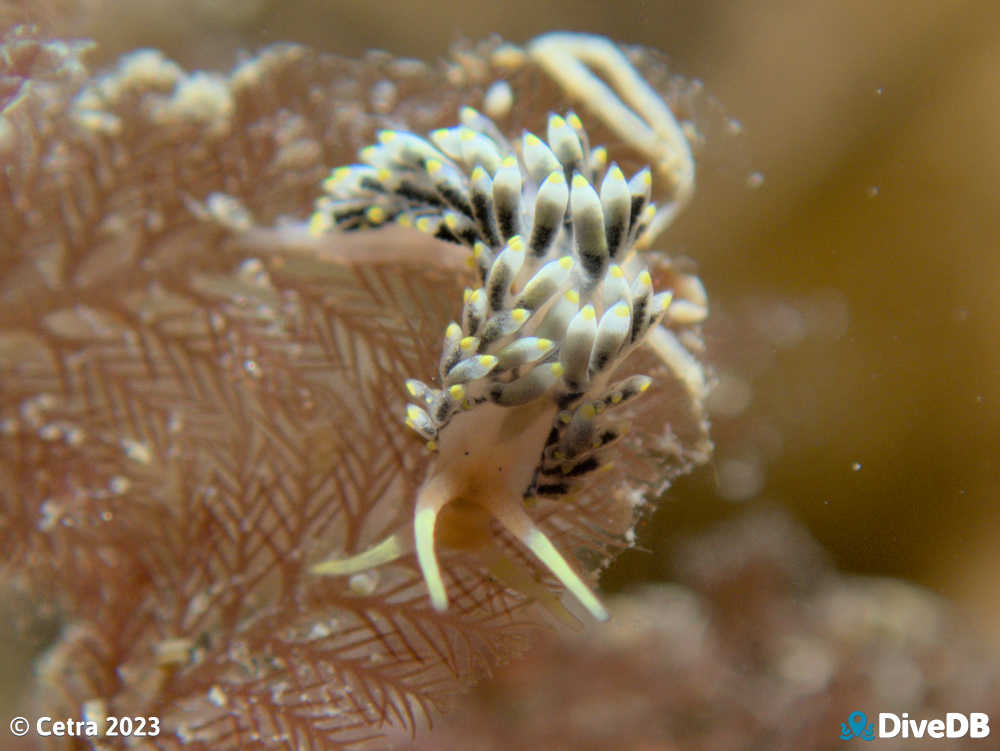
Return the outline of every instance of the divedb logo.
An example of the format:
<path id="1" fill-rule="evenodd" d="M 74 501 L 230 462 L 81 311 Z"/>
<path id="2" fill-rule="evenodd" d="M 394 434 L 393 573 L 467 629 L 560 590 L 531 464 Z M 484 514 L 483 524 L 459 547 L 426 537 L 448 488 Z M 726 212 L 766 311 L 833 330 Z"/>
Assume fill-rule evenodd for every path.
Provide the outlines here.
<path id="1" fill-rule="evenodd" d="M 968 737 L 974 739 L 986 738 L 990 735 L 989 716 L 985 713 L 947 713 L 944 718 L 922 719 L 911 719 L 906 711 L 900 715 L 892 713 L 879 713 L 877 723 L 868 721 L 866 714 L 860 711 L 855 711 L 850 714 L 846 723 L 841 723 L 841 740 L 849 740 L 856 738 L 866 741 L 871 741 L 877 738 L 914 738 L 951 739 Z"/>

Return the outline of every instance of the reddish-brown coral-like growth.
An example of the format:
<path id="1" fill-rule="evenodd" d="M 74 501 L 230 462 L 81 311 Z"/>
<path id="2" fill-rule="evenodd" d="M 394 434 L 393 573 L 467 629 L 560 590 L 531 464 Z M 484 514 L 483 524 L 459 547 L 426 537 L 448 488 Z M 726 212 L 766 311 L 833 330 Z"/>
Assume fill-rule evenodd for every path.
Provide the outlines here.
<path id="1" fill-rule="evenodd" d="M 458 553 L 448 559 L 453 608 L 441 614 L 430 607 L 414 559 L 344 580 L 306 576 L 307 565 L 329 551 L 358 552 L 409 517 L 425 461 L 421 445 L 400 424 L 406 377 L 434 372 L 440 333 L 467 283 L 453 253 L 421 236 L 385 233 L 315 242 L 282 222 L 308 217 L 321 177 L 380 126 L 401 121 L 424 131 L 453 116 L 461 102 L 478 104 L 504 58 L 489 56 L 491 47 L 466 51 L 441 69 L 379 56 L 352 63 L 291 46 L 274 47 L 226 75 L 187 73 L 155 52 L 134 52 L 109 74 L 89 79 L 76 45 L 44 40 L 23 28 L 5 36 L 0 151 L 0 526 L 5 578 L 60 607 L 63 633 L 44 661 L 37 703 L 50 714 L 160 715 L 163 733 L 146 743 L 157 748 L 361 748 L 422 727 L 456 690 L 524 646 L 526 633 L 545 620 L 524 597 L 501 586 Z M 535 509 L 535 519 L 566 551 L 590 551 L 592 564 L 627 544 L 637 505 L 705 454 L 704 424 L 681 381 L 651 360 L 648 371 L 660 377 L 647 399 L 658 407 L 635 415 L 636 439 L 625 443 L 618 464 L 571 507 L 554 503 Z M 528 64 L 509 77 L 514 90 L 528 92 L 516 122 L 560 105 L 557 86 Z M 510 555 L 532 565 L 502 534 Z M 530 98 L 547 94 L 544 110 Z"/>

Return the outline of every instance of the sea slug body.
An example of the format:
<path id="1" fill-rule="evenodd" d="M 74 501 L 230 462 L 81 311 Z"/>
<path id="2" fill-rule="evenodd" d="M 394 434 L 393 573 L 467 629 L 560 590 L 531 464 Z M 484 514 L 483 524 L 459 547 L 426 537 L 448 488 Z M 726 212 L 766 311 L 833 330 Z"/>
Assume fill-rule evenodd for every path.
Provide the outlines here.
<path id="1" fill-rule="evenodd" d="M 315 574 L 353 574 L 415 550 L 435 610 L 447 609 L 448 596 L 435 548 L 443 546 L 482 550 L 490 547 L 489 519 L 494 518 L 532 552 L 594 618 L 604 620 L 608 614 L 588 585 L 525 511 L 526 498 L 563 498 L 600 467 L 625 428 L 613 420 L 618 408 L 641 395 L 653 381 L 649 376 L 616 374 L 627 355 L 644 344 L 670 314 L 673 293 L 656 289 L 638 247 L 659 214 L 651 199 L 652 171 L 647 167 L 627 177 L 602 147 L 592 145 L 580 117 L 572 112 L 548 115 L 545 139 L 529 132 L 509 141 L 491 119 L 469 107 L 462 108 L 457 126 L 435 130 L 427 137 L 398 130 L 381 130 L 375 144 L 360 150 L 361 163 L 333 170 L 309 226 L 314 233 L 402 224 L 467 247 L 477 285 L 465 290 L 459 316 L 445 328 L 437 374 L 428 382 L 412 379 L 405 383 L 411 400 L 404 421 L 434 454 L 415 500 L 412 527 L 354 557 L 326 561 L 313 567 Z M 505 583 L 552 607 L 551 594 L 528 573 L 488 555 L 490 571 Z"/>

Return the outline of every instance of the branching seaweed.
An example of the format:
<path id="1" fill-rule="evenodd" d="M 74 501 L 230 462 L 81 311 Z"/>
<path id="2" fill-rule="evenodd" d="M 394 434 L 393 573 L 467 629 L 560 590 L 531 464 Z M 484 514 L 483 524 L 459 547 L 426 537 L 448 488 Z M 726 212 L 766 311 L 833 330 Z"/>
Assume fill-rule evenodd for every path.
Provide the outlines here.
<path id="1" fill-rule="evenodd" d="M 378 747 L 427 725 L 455 692 L 524 648 L 545 612 L 456 553 L 447 567 L 453 608 L 440 614 L 430 607 L 413 557 L 345 580 L 307 576 L 307 566 L 325 554 L 360 552 L 409 517 L 426 458 L 420 443 L 401 427 L 407 376 L 434 373 L 440 337 L 469 274 L 452 248 L 422 236 L 392 231 L 314 240 L 288 222 L 308 217 L 321 177 L 382 125 L 404 123 L 423 131 L 453 117 L 460 103 L 479 102 L 488 83 L 500 76 L 524 96 L 524 107 L 508 115 L 508 126 L 559 105 L 560 87 L 532 65 L 509 68 L 514 53 L 497 42 L 457 51 L 455 60 L 436 67 L 375 55 L 354 63 L 289 45 L 273 47 L 225 75 L 186 72 L 154 51 L 135 52 L 104 76 L 91 78 L 81 58 L 86 45 L 48 40 L 24 26 L 6 33 L 0 58 L 0 534 L 4 579 L 58 605 L 65 627 L 42 665 L 38 702 L 56 715 L 159 715 L 163 731 L 147 747 L 233 749 Z M 571 503 L 541 504 L 534 517 L 565 550 L 589 552 L 592 566 L 630 544 L 637 508 L 660 493 L 671 478 L 707 456 L 704 420 L 681 380 L 650 356 L 657 409 L 634 414 L 638 439 L 626 441 L 617 465 Z M 652 57 L 645 59 L 651 77 L 667 81 Z M 508 538 L 509 555 L 534 567 Z M 662 260 L 658 283 L 675 273 Z"/>

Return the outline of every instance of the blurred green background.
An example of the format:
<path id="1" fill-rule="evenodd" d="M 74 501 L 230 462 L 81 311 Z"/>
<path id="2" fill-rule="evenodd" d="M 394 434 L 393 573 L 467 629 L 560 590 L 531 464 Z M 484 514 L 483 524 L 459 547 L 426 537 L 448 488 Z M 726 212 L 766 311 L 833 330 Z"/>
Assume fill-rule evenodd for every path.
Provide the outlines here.
<path id="1" fill-rule="evenodd" d="M 675 72 L 703 81 L 705 91 L 698 193 L 690 211 L 661 240 L 660 246 L 695 259 L 714 306 L 706 337 L 720 384 L 712 402 L 717 450 L 714 464 L 679 482 L 659 512 L 641 531 L 648 552 L 629 553 L 606 575 L 605 586 L 616 590 L 640 578 L 669 576 L 672 547 L 680 537 L 751 505 L 781 506 L 806 523 L 845 571 L 908 577 L 956 600 L 982 630 L 1000 641 L 1000 505 L 997 501 L 1000 369 L 995 330 L 1000 228 L 1000 4 L 992 0 L 843 0 L 839 2 L 755 0 L 584 3 L 271 0 L 87 0 L 72 4 L 55 0 L 43 12 L 62 33 L 98 39 L 97 65 L 138 46 L 157 46 L 187 67 L 230 68 L 239 54 L 284 39 L 351 56 L 373 47 L 430 60 L 444 55 L 453 42 L 497 33 L 517 43 L 552 29 L 584 30 L 665 51 Z"/>

